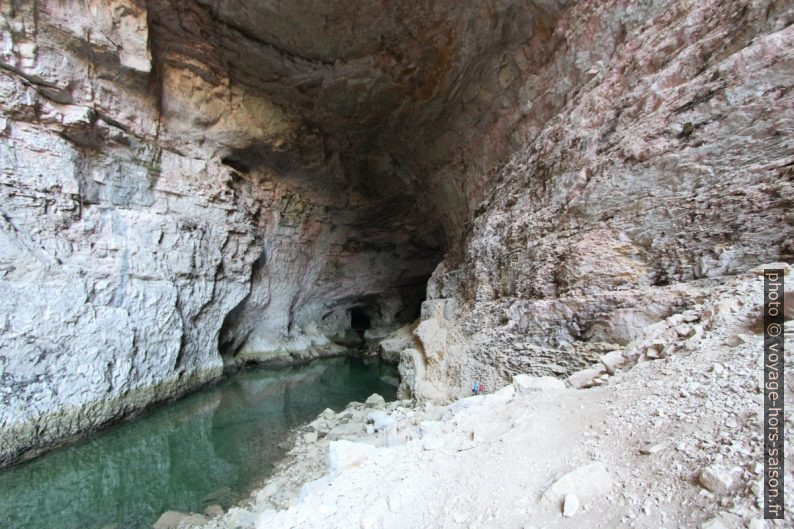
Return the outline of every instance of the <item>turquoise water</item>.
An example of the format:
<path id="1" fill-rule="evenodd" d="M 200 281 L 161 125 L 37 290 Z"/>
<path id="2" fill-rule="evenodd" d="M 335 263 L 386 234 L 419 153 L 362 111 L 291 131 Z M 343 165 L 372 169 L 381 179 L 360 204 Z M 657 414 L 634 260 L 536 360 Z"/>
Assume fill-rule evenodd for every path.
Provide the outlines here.
<path id="1" fill-rule="evenodd" d="M 362 401 L 375 391 L 391 401 L 396 395 L 392 370 L 355 359 L 322 360 L 303 367 L 277 371 L 253 369 L 245 370 L 218 386 L 206 389 L 103 432 L 84 442 L 59 449 L 33 461 L 0 472 L 0 529 L 130 529 L 149 528 L 163 511 L 172 510 L 200 512 L 209 504 L 217 503 L 227 507 L 246 497 L 255 485 L 267 477 L 286 451 L 277 446 L 288 439 L 290 430 L 312 419 L 328 406 L 338 411 L 352 401 Z"/>

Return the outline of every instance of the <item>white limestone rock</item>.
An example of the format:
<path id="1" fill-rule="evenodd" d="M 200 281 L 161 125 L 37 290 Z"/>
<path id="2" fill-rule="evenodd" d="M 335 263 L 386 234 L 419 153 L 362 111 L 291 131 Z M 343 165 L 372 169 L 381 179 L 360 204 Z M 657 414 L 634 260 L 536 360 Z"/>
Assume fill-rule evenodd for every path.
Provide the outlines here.
<path id="1" fill-rule="evenodd" d="M 389 414 L 383 411 L 378 410 L 368 413 L 367 420 L 372 423 L 374 431 L 381 431 L 387 429 L 396 423 L 395 418 Z"/>
<path id="2" fill-rule="evenodd" d="M 411 325 L 405 325 L 392 333 L 386 338 L 380 341 L 378 344 L 379 351 L 382 359 L 388 362 L 397 364 L 400 360 L 400 355 L 403 350 L 414 346 L 413 330 Z"/>
<path id="3" fill-rule="evenodd" d="M 740 485 L 741 469 L 735 468 L 727 468 L 716 465 L 711 465 L 701 469 L 698 478 L 699 483 L 706 489 L 716 494 L 725 494 L 733 490 Z"/>
<path id="4" fill-rule="evenodd" d="M 329 456 L 330 478 L 333 479 L 346 470 L 358 466 L 374 455 L 378 450 L 373 446 L 368 444 L 343 440 L 333 441 L 329 444 Z"/>
<path id="5" fill-rule="evenodd" d="M 563 517 L 573 517 L 578 512 L 579 506 L 579 499 L 575 493 L 572 492 L 565 495 L 563 503 Z"/>
<path id="6" fill-rule="evenodd" d="M 557 480 L 542 495 L 542 501 L 548 505 L 560 507 L 567 494 L 573 493 L 581 503 L 587 503 L 606 496 L 613 487 L 613 479 L 603 463 L 595 462 L 580 467 L 566 474 Z"/>
<path id="7" fill-rule="evenodd" d="M 603 366 L 599 365 L 594 367 L 589 368 L 578 371 L 570 375 L 565 381 L 572 387 L 578 389 L 582 389 L 591 387 L 598 384 L 597 379 L 608 371 Z"/>
<path id="8" fill-rule="evenodd" d="M 628 363 L 627 359 L 623 355 L 623 350 L 615 350 L 603 355 L 599 357 L 599 360 L 608 374 L 613 375 L 622 367 Z"/>
<path id="9" fill-rule="evenodd" d="M 199 527 L 208 523 L 211 520 L 206 516 L 200 514 L 190 513 L 184 513 L 176 511 L 165 511 L 157 520 L 153 525 L 153 529 L 177 529 L 180 527 Z"/>
<path id="10" fill-rule="evenodd" d="M 365 405 L 369 408 L 381 408 L 385 406 L 385 399 L 381 395 L 377 394 L 371 394 L 365 401 Z"/>

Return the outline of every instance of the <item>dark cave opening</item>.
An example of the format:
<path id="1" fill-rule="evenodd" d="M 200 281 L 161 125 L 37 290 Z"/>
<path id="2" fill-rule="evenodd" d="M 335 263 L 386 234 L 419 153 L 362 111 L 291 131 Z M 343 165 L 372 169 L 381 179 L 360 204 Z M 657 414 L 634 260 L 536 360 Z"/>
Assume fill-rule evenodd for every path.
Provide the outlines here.
<path id="1" fill-rule="evenodd" d="M 371 329 L 371 323 L 370 319 L 361 307 L 350 308 L 350 313 L 351 327 L 363 342 L 366 330 Z"/>

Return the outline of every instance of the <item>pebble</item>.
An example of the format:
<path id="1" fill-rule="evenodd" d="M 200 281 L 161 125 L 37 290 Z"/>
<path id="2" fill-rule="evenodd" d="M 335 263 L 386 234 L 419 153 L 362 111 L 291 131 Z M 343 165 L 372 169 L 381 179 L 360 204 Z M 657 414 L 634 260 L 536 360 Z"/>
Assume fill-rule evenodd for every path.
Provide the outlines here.
<path id="1" fill-rule="evenodd" d="M 724 494 L 732 490 L 736 484 L 735 474 L 737 469 L 727 469 L 716 466 L 710 466 L 702 468 L 699 475 L 699 483 L 707 490 L 716 494 Z"/>
<path id="2" fill-rule="evenodd" d="M 563 512 L 563 517 L 571 517 L 575 515 L 578 511 L 579 507 L 579 500 L 575 493 L 569 493 L 564 497 Z"/>
<path id="3" fill-rule="evenodd" d="M 640 449 L 640 453 L 644 455 L 649 455 L 657 453 L 663 450 L 667 446 L 663 443 L 657 443 Z"/>

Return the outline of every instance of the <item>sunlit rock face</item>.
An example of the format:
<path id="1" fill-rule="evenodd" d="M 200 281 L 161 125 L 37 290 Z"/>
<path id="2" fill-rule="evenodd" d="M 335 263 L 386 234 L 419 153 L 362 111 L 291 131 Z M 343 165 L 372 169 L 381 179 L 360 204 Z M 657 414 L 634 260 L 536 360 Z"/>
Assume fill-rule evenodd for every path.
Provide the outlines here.
<path id="1" fill-rule="evenodd" d="M 412 373 L 408 394 L 440 398 L 466 391 L 475 378 L 493 388 L 519 370 L 564 375 L 689 301 L 676 285 L 744 270 L 758 262 L 791 258 L 791 5 L 770 0 L 696 3 L 670 0 L 431 2 L 92 0 L 2 1 L 0 89 L 0 464 L 216 379 L 225 365 L 248 361 L 287 363 L 333 352 L 356 338 L 351 312 L 367 318 L 371 338 L 412 321 L 421 313 L 415 346 L 404 351 L 404 371 Z"/>

